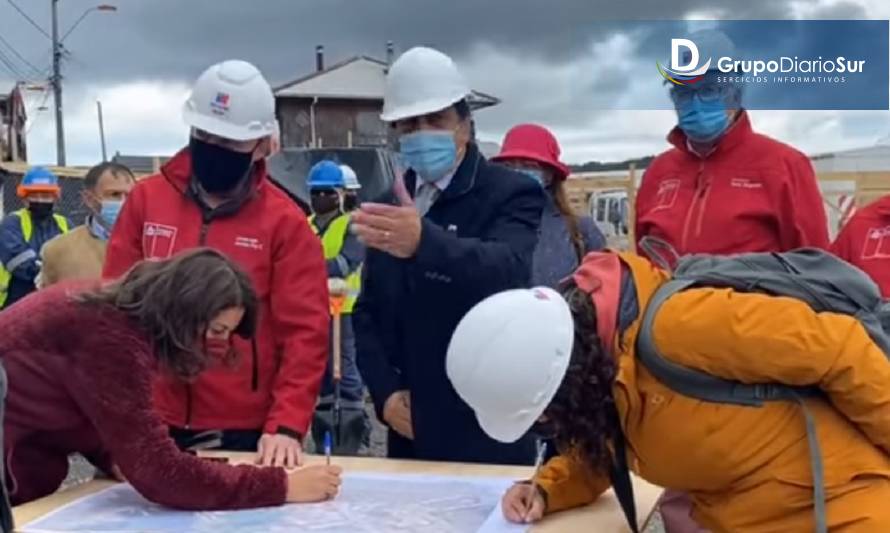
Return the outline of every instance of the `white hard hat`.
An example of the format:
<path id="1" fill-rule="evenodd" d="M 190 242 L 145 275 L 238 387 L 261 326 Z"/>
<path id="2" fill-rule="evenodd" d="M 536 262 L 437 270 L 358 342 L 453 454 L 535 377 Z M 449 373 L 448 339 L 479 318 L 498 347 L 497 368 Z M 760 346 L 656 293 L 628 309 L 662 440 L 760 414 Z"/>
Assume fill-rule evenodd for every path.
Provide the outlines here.
<path id="1" fill-rule="evenodd" d="M 361 189 L 361 185 L 354 170 L 349 166 L 341 163 L 340 168 L 343 174 L 344 186 L 345 190 L 357 190 Z"/>
<path id="2" fill-rule="evenodd" d="M 423 47 L 415 47 L 402 54 L 391 66 L 386 78 L 383 111 L 380 118 L 385 122 L 393 122 L 403 119 L 441 111 L 467 97 L 471 93 L 468 84 L 450 57 L 434 49 Z"/>
<path id="3" fill-rule="evenodd" d="M 236 60 L 230 60 L 210 66 L 197 80 L 190 96 L 183 106 L 183 120 L 190 126 L 224 138 L 239 141 L 246 141 L 258 139 L 276 134 L 278 129 L 275 113 L 275 100 L 271 87 L 256 67 L 244 61 Z"/>
<path id="4" fill-rule="evenodd" d="M 507 290 L 487 298 L 472 308 L 459 323 L 449 344 L 446 360 L 446 372 L 458 395 L 474 410 L 481 428 L 493 439 L 503 442 L 514 442 L 523 436 L 543 413 L 561 385 L 569 363 L 574 337 L 574 326 L 569 306 L 559 293 L 549 288 Z"/>

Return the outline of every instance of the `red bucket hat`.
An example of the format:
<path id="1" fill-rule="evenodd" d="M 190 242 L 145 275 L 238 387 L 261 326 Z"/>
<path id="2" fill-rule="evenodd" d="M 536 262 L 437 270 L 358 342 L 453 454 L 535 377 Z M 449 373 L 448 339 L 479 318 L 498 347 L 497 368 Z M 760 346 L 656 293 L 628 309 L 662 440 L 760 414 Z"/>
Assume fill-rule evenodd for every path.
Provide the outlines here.
<path id="1" fill-rule="evenodd" d="M 491 159 L 495 161 L 518 158 L 533 160 L 549 167 L 556 171 L 556 179 L 565 180 L 571 172 L 568 166 L 564 164 L 559 160 L 561 152 L 557 139 L 547 128 L 534 124 L 522 124 L 514 127 L 506 134 L 500 153 Z"/>

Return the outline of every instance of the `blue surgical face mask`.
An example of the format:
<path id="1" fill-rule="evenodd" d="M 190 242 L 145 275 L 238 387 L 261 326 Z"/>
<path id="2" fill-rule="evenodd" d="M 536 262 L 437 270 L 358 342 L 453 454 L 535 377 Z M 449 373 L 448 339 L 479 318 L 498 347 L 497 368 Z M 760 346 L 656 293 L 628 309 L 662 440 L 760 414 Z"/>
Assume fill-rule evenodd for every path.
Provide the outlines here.
<path id="1" fill-rule="evenodd" d="M 716 140 L 725 132 L 729 125 L 729 120 L 726 103 L 722 99 L 704 102 L 697 95 L 677 105 L 678 121 L 679 126 L 690 140 L 698 142 L 708 142 Z"/>
<path id="2" fill-rule="evenodd" d="M 433 183 L 443 178 L 454 169 L 457 161 L 457 149 L 454 139 L 454 132 L 447 130 L 422 130 L 403 135 L 399 138 L 400 152 L 406 166 L 414 170 L 419 177 L 426 182 Z"/>
<path id="3" fill-rule="evenodd" d="M 111 229 L 114 226 L 119 215 L 124 201 L 118 200 L 103 200 L 101 203 L 100 215 L 107 228 Z"/>

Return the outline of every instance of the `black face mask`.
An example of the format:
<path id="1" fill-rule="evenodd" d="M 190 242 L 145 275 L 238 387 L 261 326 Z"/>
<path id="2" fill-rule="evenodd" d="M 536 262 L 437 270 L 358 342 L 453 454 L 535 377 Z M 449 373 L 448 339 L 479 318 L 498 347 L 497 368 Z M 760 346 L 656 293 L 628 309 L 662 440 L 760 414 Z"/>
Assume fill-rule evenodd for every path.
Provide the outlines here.
<path id="1" fill-rule="evenodd" d="M 43 202 L 31 202 L 28 207 L 29 212 L 34 220 L 43 220 L 49 217 L 53 213 L 54 205 L 53 203 Z"/>
<path id="2" fill-rule="evenodd" d="M 313 212 L 318 215 L 322 215 L 327 214 L 339 209 L 340 205 L 339 195 L 332 193 L 328 194 L 311 194 L 310 200 Z"/>
<path id="3" fill-rule="evenodd" d="M 192 165 L 192 173 L 205 192 L 212 194 L 224 194 L 232 191 L 237 187 L 249 176 L 252 165 L 252 152 L 242 153 L 208 143 L 192 137 L 190 141 L 190 149 Z"/>

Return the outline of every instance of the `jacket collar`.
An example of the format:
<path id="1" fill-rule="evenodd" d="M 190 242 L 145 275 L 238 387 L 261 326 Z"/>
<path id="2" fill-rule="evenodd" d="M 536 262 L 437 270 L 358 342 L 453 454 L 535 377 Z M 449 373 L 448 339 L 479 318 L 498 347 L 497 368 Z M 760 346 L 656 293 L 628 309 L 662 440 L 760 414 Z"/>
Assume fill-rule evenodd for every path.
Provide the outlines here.
<path id="1" fill-rule="evenodd" d="M 187 192 L 189 183 L 192 181 L 191 159 L 189 149 L 186 147 L 181 150 L 170 160 L 162 166 L 160 172 L 176 189 L 183 193 Z M 258 190 L 265 187 L 268 175 L 266 162 L 264 158 L 254 163 L 252 171 L 250 189 L 254 190 Z"/>
<path id="2" fill-rule="evenodd" d="M 459 197 L 465 195 L 474 187 L 476 180 L 476 176 L 481 166 L 486 164 L 474 142 L 470 142 L 467 146 L 466 152 L 462 161 L 446 189 L 441 192 L 436 203 Z M 412 194 L 416 193 L 417 177 L 414 171 L 409 169 L 406 173 L 404 178 L 407 190 Z"/>
<path id="3" fill-rule="evenodd" d="M 254 163 L 248 185 L 242 191 L 238 196 L 214 209 L 210 209 L 203 201 L 197 191 L 196 183 L 192 176 L 191 156 L 188 147 L 181 150 L 169 161 L 161 167 L 161 173 L 164 177 L 176 190 L 192 199 L 204 212 L 212 212 L 214 216 L 227 216 L 237 211 L 246 203 L 266 186 L 268 176 L 266 161 L 262 159 Z"/>
<path id="4" fill-rule="evenodd" d="M 712 152 L 703 158 L 714 156 L 719 153 L 727 152 L 753 135 L 753 131 L 747 110 L 741 109 L 736 119 L 726 132 L 718 141 Z M 667 140 L 674 146 L 681 151 L 695 158 L 701 158 L 703 157 L 690 150 L 687 135 L 676 125 L 673 130 L 668 135 Z"/>

